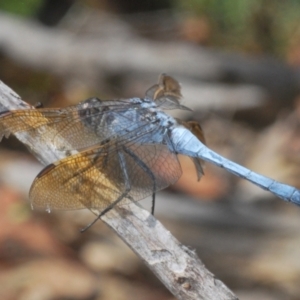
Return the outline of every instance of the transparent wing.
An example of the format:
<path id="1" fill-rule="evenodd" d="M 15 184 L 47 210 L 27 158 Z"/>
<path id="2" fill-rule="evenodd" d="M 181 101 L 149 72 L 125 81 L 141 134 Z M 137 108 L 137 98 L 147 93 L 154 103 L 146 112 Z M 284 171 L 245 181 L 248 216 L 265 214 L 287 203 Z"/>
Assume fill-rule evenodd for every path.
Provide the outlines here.
<path id="1" fill-rule="evenodd" d="M 138 105 L 134 103 L 130 99 L 107 101 L 102 101 L 96 98 L 91 98 L 76 105 L 60 109 L 50 109 L 46 108 L 39 109 L 17 110 L 4 113 L 0 116 L 0 138 L 7 136 L 11 133 L 22 132 L 28 132 L 37 136 L 42 140 L 49 141 L 59 150 L 71 150 L 75 149 L 79 150 L 89 147 L 106 139 L 113 135 L 117 135 L 122 129 L 131 130 L 131 127 L 136 126 L 137 120 L 133 119 L 136 114 L 129 112 L 143 109 L 140 104 Z M 143 125 L 143 121 L 139 120 L 140 125 Z M 67 140 L 69 145 L 65 144 Z"/>
<path id="2" fill-rule="evenodd" d="M 65 151 L 72 150 L 81 150 L 101 142 L 106 139 L 116 136 L 123 131 L 133 131 L 137 126 L 142 126 L 146 124 L 145 119 L 141 118 L 147 111 L 141 104 L 134 101 L 135 98 L 131 99 L 104 101 L 95 98 L 91 98 L 76 105 L 60 109 L 52 108 L 46 108 L 22 110 L 18 110 L 2 113 L 0 116 L 0 139 L 5 136 L 19 132 L 27 132 L 38 137 L 42 141 L 50 141 L 57 150 Z M 179 83 L 171 77 L 164 74 L 160 76 L 159 84 L 149 89 L 147 93 L 147 97 L 153 100 L 162 108 L 171 109 L 175 108 L 182 109 L 187 109 L 179 103 L 181 96 Z"/>
<path id="3" fill-rule="evenodd" d="M 30 192 L 30 199 L 33 207 L 49 210 L 54 209 L 78 209 L 85 208 L 96 209 L 102 211 L 114 205 L 115 201 L 122 199 L 122 203 L 127 203 L 130 201 L 138 201 L 164 188 L 177 181 L 181 174 L 181 168 L 175 153 L 170 152 L 167 146 L 163 144 L 148 144 L 140 145 L 131 141 L 126 142 L 110 141 L 105 144 L 66 158 L 46 167 L 36 178 L 33 183 Z"/>

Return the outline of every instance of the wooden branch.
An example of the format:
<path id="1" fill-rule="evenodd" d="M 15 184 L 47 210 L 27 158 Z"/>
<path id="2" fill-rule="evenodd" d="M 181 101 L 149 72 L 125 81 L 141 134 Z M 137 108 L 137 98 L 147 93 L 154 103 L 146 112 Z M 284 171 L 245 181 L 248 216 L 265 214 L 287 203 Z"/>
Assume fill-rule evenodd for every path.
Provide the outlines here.
<path id="1" fill-rule="evenodd" d="M 148 266 L 171 292 L 179 299 L 192 299 L 229 300 L 238 299 L 228 288 L 209 271 L 206 268 L 194 252 L 181 244 L 148 212 L 134 204 L 113 209 L 101 219 L 116 232 L 123 240 Z M 22 141 L 39 160 L 45 164 L 49 164 L 63 157 L 61 153 L 57 152 L 51 143 L 41 143 L 38 138 L 31 136 L 30 133 L 17 133 L 17 138 Z M 25 109 L 30 107 L 27 103 L 23 102 L 17 94 L 0 81 L 0 111 L 16 109 Z"/>

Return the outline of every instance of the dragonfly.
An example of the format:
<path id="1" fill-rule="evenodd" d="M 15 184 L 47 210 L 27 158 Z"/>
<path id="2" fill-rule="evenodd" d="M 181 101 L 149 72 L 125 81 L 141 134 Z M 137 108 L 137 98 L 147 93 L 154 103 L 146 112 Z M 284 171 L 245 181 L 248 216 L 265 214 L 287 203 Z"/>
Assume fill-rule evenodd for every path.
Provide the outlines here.
<path id="1" fill-rule="evenodd" d="M 186 122 L 172 117 L 166 111 L 174 109 L 190 110 L 181 104 L 181 87 L 177 80 L 166 74 L 161 74 L 157 83 L 147 90 L 143 98 L 134 97 L 126 99 L 108 100 L 103 101 L 95 97 L 65 108 L 43 108 L 7 111 L 0 114 L 0 139 L 19 132 L 26 132 L 39 137 L 41 142 L 50 142 L 56 150 L 64 153 L 66 157 L 47 166 L 37 175 L 29 191 L 29 197 L 32 208 L 44 209 L 49 212 L 53 209 L 67 210 L 88 208 L 98 216 L 87 228 L 115 206 L 138 201 L 152 195 L 152 214 L 154 210 L 155 193 L 175 183 L 182 174 L 178 154 L 185 155 L 191 158 L 194 163 L 198 181 L 203 174 L 203 160 L 214 164 L 272 193 L 283 200 L 300 205 L 300 190 L 259 174 L 223 157 L 207 147 L 201 126 L 196 122 Z"/>

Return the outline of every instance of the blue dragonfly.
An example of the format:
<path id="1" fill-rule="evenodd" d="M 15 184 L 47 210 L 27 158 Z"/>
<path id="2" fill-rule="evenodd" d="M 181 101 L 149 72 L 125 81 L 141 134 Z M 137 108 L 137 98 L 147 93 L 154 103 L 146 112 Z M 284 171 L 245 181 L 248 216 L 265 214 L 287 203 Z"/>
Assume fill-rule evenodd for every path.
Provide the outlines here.
<path id="1" fill-rule="evenodd" d="M 203 176 L 202 161 L 208 161 L 272 193 L 283 200 L 300 205 L 300 191 L 293 187 L 258 174 L 221 156 L 207 147 L 201 127 L 197 122 L 184 122 L 169 115 L 166 111 L 172 109 L 188 110 L 181 102 L 181 89 L 179 83 L 169 75 L 162 74 L 158 82 L 148 90 L 143 98 L 134 98 L 103 101 L 97 98 L 91 98 L 76 105 L 64 108 L 44 108 L 8 111 L 0 114 L 0 138 L 19 132 L 27 132 L 40 137 L 40 141 L 50 141 L 57 151 L 62 151 L 67 157 L 45 167 L 37 176 L 30 189 L 29 196 L 33 208 L 45 209 L 49 212 L 53 209 L 67 210 L 88 208 L 93 212 L 97 211 L 98 219 L 116 205 L 138 201 L 150 195 L 153 199 L 152 214 L 154 210 L 155 193 L 176 182 L 182 174 L 181 168 L 177 155 L 181 154 L 190 157 L 194 163 L 198 180 Z"/>

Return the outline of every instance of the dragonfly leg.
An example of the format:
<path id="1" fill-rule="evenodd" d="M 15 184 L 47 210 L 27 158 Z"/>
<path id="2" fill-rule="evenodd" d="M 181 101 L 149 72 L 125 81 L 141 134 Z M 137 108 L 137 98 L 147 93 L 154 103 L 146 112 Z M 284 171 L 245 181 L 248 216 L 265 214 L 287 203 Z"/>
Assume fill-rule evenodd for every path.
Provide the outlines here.
<path id="1" fill-rule="evenodd" d="M 151 214 L 154 215 L 155 205 L 155 195 L 156 197 L 155 191 L 152 195 L 152 203 L 151 210 Z"/>
<path id="2" fill-rule="evenodd" d="M 104 215 L 109 211 L 122 200 L 126 197 L 130 191 L 131 187 L 129 177 L 127 172 L 125 158 L 124 159 L 124 155 L 120 150 L 118 153 L 120 165 L 122 170 L 125 184 L 125 190 L 118 198 L 102 211 L 99 214 L 93 221 L 84 228 L 79 231 L 82 233 L 84 232 L 92 226 Z"/>
<path id="3" fill-rule="evenodd" d="M 153 188 L 152 199 L 151 214 L 154 215 L 155 204 L 155 200 L 156 184 L 156 180 L 154 175 L 150 168 L 133 152 L 129 149 L 125 147 L 123 147 L 124 152 L 125 152 L 135 160 L 135 161 L 142 169 L 151 179 L 153 182 Z"/>

